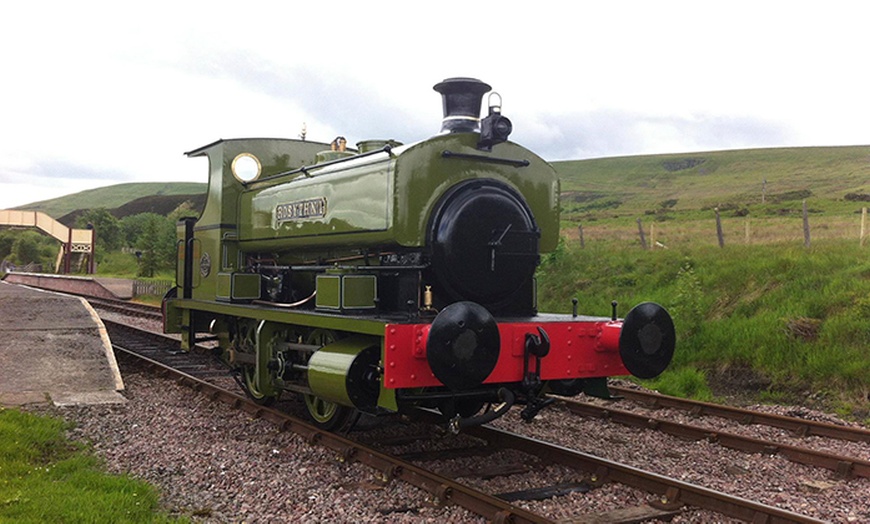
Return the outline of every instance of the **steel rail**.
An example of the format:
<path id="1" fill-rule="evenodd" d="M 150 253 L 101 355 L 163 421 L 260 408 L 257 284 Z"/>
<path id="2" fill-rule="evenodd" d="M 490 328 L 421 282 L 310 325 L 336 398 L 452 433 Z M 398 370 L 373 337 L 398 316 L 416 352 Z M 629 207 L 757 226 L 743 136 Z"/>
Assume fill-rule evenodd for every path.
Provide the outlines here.
<path id="1" fill-rule="evenodd" d="M 797 523 L 802 524 L 819 524 L 825 522 L 807 516 L 695 485 L 556 445 L 487 426 L 469 428 L 466 433 L 486 440 L 492 444 L 515 449 L 589 473 L 591 482 L 597 486 L 609 480 L 662 496 L 657 506 L 665 508 L 687 505 L 705 509 L 749 522 L 761 522 L 769 524 Z"/>
<path id="2" fill-rule="evenodd" d="M 98 309 L 103 309 L 124 314 L 155 319 L 162 319 L 162 313 L 159 307 L 129 302 L 121 300 L 116 300 L 84 296 L 92 306 Z"/>
<path id="3" fill-rule="evenodd" d="M 853 476 L 870 477 L 870 461 L 771 441 L 704 427 L 691 425 L 609 407 L 603 407 L 573 400 L 562 400 L 564 406 L 572 412 L 584 416 L 608 420 L 628 426 L 657 430 L 677 437 L 695 440 L 705 440 L 730 448 L 752 453 L 759 453 L 771 455 L 780 455 L 796 463 L 830 469 L 845 477 Z"/>
<path id="4" fill-rule="evenodd" d="M 654 393 L 649 393 L 637 390 L 614 386 L 610 386 L 611 392 L 622 396 L 627 399 L 648 405 L 653 408 L 664 407 L 688 411 L 695 415 L 707 415 L 736 420 L 744 424 L 761 424 L 788 430 L 793 432 L 797 436 L 817 436 L 859 442 L 870 442 L 870 430 L 866 429 L 839 425 L 825 422 L 815 421 L 781 415 L 763 413 L 751 410 L 692 400 Z"/>
<path id="5" fill-rule="evenodd" d="M 291 431 L 301 436 L 310 444 L 322 446 L 335 452 L 339 462 L 359 461 L 380 472 L 380 479 L 386 483 L 394 479 L 405 481 L 431 494 L 441 503 L 454 503 L 496 523 L 524 523 L 551 524 L 552 520 L 512 505 L 502 500 L 421 468 L 411 463 L 388 455 L 330 432 L 321 430 L 299 419 L 282 412 L 259 405 L 247 398 L 239 395 L 127 349 L 119 345 L 112 344 L 116 351 L 134 356 L 163 373 L 176 377 L 176 382 L 193 389 L 217 401 L 221 401 L 256 418 L 261 418 L 275 424 L 283 431 Z"/>

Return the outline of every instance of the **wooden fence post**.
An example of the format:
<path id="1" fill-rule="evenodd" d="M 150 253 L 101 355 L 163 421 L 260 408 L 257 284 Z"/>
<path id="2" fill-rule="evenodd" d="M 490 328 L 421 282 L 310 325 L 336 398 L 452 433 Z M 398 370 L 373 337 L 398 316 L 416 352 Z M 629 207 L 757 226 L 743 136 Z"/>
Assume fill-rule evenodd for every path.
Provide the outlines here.
<path id="1" fill-rule="evenodd" d="M 864 245 L 864 241 L 866 228 L 867 212 L 867 207 L 863 207 L 862 210 L 861 226 L 860 231 L 860 236 L 859 245 L 862 246 Z"/>
<path id="2" fill-rule="evenodd" d="M 644 231 L 643 228 L 641 218 L 638 218 L 637 221 L 639 235 L 642 247 L 642 249 L 646 250 L 648 249 Z"/>
<path id="3" fill-rule="evenodd" d="M 718 241 L 720 248 L 724 248 L 725 243 L 724 242 L 724 235 L 719 211 L 717 206 L 715 209 L 716 223 L 717 235 Z"/>
<path id="4" fill-rule="evenodd" d="M 581 250 L 585 248 L 585 244 L 583 230 L 582 224 L 581 223 L 578 227 L 579 237 Z"/>
<path id="5" fill-rule="evenodd" d="M 745 220 L 745 242 L 748 246 L 750 243 L 750 219 L 747 217 Z"/>
<path id="6" fill-rule="evenodd" d="M 810 229 L 809 225 L 807 203 L 805 199 L 803 202 L 803 219 L 804 241 L 804 246 L 809 249 L 810 246 Z"/>

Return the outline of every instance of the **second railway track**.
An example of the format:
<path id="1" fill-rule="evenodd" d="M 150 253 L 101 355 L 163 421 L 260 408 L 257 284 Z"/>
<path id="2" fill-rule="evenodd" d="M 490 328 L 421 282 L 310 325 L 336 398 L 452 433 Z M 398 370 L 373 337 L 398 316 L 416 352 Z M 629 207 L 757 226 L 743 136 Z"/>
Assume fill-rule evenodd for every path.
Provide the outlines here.
<path id="1" fill-rule="evenodd" d="M 567 400 L 563 403 L 569 411 L 586 417 L 594 417 L 626 425 L 660 431 L 681 438 L 696 440 L 705 440 L 731 448 L 752 453 L 779 454 L 794 462 L 829 469 L 844 477 L 858 476 L 863 477 L 870 477 L 870 461 L 859 457 L 828 452 L 812 448 L 808 446 L 783 443 L 779 441 L 748 436 L 720 429 L 652 416 L 647 414 L 628 411 L 609 406 Z"/>
<path id="2" fill-rule="evenodd" d="M 615 394 L 653 409 L 662 408 L 672 408 L 687 412 L 694 416 L 712 416 L 737 421 L 742 424 L 759 424 L 784 429 L 798 436 L 814 436 L 861 442 L 870 443 L 870 429 L 814 420 L 805 418 L 768 413 L 747 409 L 674 397 L 636 389 L 611 386 L 611 391 Z"/>

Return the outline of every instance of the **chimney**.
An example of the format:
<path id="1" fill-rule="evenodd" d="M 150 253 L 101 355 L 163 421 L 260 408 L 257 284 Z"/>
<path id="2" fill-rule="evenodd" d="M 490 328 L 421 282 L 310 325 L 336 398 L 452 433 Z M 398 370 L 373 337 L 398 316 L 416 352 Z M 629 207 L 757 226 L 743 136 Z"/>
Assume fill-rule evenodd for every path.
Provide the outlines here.
<path id="1" fill-rule="evenodd" d="M 492 89 L 489 85 L 477 79 L 460 77 L 446 79 L 435 85 L 433 89 L 442 94 L 443 108 L 442 133 L 475 132 L 480 132 L 480 110 L 483 95 Z"/>

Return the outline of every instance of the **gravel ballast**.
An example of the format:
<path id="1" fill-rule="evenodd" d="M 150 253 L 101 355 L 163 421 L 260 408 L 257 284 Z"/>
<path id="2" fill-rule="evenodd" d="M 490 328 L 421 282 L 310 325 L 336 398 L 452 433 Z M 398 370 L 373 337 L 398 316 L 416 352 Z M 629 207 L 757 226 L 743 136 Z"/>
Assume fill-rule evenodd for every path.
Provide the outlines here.
<path id="1" fill-rule="evenodd" d="M 327 449 L 310 445 L 297 435 L 281 431 L 269 422 L 255 419 L 167 380 L 125 371 L 127 405 L 113 407 L 95 407 L 45 408 L 77 424 L 70 437 L 91 443 L 113 473 L 129 473 L 158 487 L 166 510 L 202 522 L 472 522 L 483 521 L 460 507 L 433 505 L 428 494 L 403 482 L 393 482 L 386 486 L 378 480 L 378 472 L 360 463 L 342 463 Z"/>

